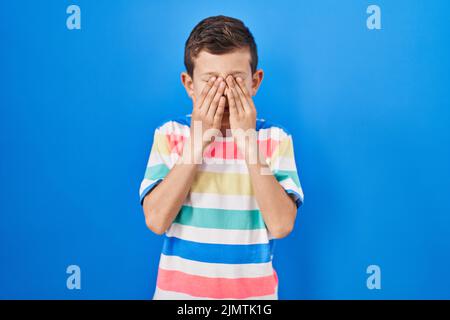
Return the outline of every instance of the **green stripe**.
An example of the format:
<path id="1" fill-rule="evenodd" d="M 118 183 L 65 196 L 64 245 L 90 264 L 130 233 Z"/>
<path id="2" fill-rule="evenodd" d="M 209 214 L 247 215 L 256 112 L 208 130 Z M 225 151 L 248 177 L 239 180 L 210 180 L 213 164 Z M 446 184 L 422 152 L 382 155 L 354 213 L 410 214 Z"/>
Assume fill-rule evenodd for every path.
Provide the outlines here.
<path id="1" fill-rule="evenodd" d="M 181 224 L 198 227 L 221 229 L 238 229 L 242 230 L 259 229 L 265 228 L 264 220 L 259 210 L 230 210 L 220 209 L 198 208 L 187 206 L 183 206 L 174 221 Z"/>
<path id="2" fill-rule="evenodd" d="M 295 184 L 296 186 L 300 188 L 300 183 L 297 171 L 279 170 L 278 170 L 273 173 L 278 182 L 280 182 L 289 178 L 291 178 Z"/>
<path id="3" fill-rule="evenodd" d="M 169 172 L 169 168 L 164 164 L 158 164 L 160 165 L 151 166 L 147 167 L 145 174 L 145 178 L 150 180 L 154 180 L 163 179 Z"/>

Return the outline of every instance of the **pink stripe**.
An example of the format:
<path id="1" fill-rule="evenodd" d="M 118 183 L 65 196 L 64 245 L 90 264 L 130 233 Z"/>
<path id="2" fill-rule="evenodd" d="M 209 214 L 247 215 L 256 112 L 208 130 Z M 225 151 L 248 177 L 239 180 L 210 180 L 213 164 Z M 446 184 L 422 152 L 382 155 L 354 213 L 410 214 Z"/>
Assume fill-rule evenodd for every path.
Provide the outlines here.
<path id="1" fill-rule="evenodd" d="M 233 279 L 227 278 L 216 278 L 192 275 L 180 271 L 166 270 L 159 267 L 157 283 L 157 287 L 163 290 L 170 291 L 180 292 L 198 297 L 207 297 L 215 299 L 223 299 L 227 298 L 236 299 L 241 299 L 269 295 L 274 294 L 277 283 L 277 276 L 275 272 L 272 276 L 259 277 L 253 278 L 237 278 Z"/>
<path id="2" fill-rule="evenodd" d="M 238 151 L 237 146 L 234 142 L 226 141 L 215 141 L 209 145 L 204 154 L 205 158 L 233 159 L 243 159 L 242 154 Z M 187 137 L 171 133 L 166 135 L 168 141 L 168 145 L 170 152 L 175 153 L 181 155 L 183 147 Z M 268 138 L 270 139 L 258 140 L 259 147 L 262 153 L 266 157 L 271 157 L 275 149 L 279 144 L 279 140 L 275 140 Z"/>

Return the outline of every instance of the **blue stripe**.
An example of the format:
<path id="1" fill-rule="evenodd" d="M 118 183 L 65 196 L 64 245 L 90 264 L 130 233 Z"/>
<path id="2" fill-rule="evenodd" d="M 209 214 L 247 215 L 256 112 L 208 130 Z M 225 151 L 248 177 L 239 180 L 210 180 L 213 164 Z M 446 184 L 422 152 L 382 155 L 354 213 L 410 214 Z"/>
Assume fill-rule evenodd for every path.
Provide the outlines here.
<path id="1" fill-rule="evenodd" d="M 293 195 L 295 199 L 292 199 L 296 201 L 295 202 L 297 209 L 303 204 L 303 199 L 300 194 L 293 190 L 289 189 L 285 189 L 286 193 L 290 195 Z"/>
<path id="2" fill-rule="evenodd" d="M 271 256 L 273 249 L 273 239 L 266 244 L 235 245 L 227 244 L 218 244 L 200 243 L 181 239 L 174 237 L 169 237 L 165 236 L 162 252 L 163 254 L 168 255 L 178 256 L 186 259 L 209 263 L 243 264 L 250 263 L 263 263 L 271 261 Z"/>

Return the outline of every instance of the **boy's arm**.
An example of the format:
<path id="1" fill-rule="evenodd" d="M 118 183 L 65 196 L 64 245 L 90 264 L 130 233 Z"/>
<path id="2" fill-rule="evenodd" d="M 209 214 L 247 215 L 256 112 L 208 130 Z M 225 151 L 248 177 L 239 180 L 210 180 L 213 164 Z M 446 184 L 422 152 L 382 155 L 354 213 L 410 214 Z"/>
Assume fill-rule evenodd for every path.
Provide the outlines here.
<path id="1" fill-rule="evenodd" d="M 184 145 L 182 155 L 163 180 L 150 192 L 143 198 L 143 210 L 148 228 L 157 234 L 163 234 L 169 227 L 176 217 L 188 194 L 193 182 L 205 149 L 210 141 L 201 141 L 194 142 L 194 139 L 197 135 L 193 132 L 196 122 L 201 122 L 201 129 L 204 131 L 211 129 L 220 129 L 226 99 L 222 96 L 225 88 L 224 79 L 212 77 L 205 86 L 198 101 L 194 98 L 194 105 L 191 118 L 191 133 L 189 138 Z M 202 137 L 204 132 L 200 132 L 200 137 Z"/>
<path id="2" fill-rule="evenodd" d="M 155 233 L 160 235 L 165 232 L 176 217 L 187 196 L 197 171 L 198 163 L 185 161 L 182 159 L 187 159 L 187 153 L 189 148 L 184 148 L 181 160 L 172 168 L 164 179 L 155 189 L 145 196 L 143 203 L 143 207 L 146 223 L 149 229 Z M 190 144 L 190 138 L 186 144 Z"/>
<path id="3" fill-rule="evenodd" d="M 273 174 L 263 174 L 269 170 L 271 170 L 264 160 L 263 164 L 259 161 L 255 163 L 250 162 L 248 159 L 252 157 L 251 155 L 246 155 L 246 160 L 256 199 L 265 223 L 272 236 L 276 238 L 282 238 L 288 235 L 293 230 L 297 212 L 297 206 L 293 199 L 289 196 L 277 180 Z M 249 150 L 249 153 L 258 151 Z"/>
<path id="4" fill-rule="evenodd" d="M 292 231 L 297 213 L 297 204 L 287 193 L 273 174 L 266 174 L 271 171 L 258 147 L 256 140 L 249 141 L 245 135 L 248 130 L 254 130 L 256 122 L 256 108 L 243 80 L 239 77 L 235 79 L 231 76 L 226 78 L 228 86 L 227 95 L 230 108 L 230 124 L 236 135 L 238 147 L 244 155 L 251 179 L 256 199 L 265 223 L 270 233 L 276 238 L 281 238 L 286 236 Z M 244 132 L 244 136 L 238 136 Z M 254 161 L 254 159 L 260 159 L 260 161 Z"/>

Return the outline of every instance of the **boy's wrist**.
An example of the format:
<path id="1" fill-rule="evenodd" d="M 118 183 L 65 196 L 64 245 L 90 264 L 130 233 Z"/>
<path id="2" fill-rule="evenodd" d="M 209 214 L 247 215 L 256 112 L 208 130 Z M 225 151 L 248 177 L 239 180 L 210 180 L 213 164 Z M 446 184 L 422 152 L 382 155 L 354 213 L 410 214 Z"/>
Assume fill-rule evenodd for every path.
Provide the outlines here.
<path id="1" fill-rule="evenodd" d="M 205 146 L 201 143 L 195 143 L 195 141 L 189 137 L 185 143 L 183 147 L 183 150 L 180 159 L 179 163 L 186 164 L 201 164 L 203 160 L 203 153 Z"/>
<path id="2" fill-rule="evenodd" d="M 257 144 L 250 145 L 247 149 L 244 155 L 246 164 L 249 170 L 252 171 L 257 168 L 257 172 L 262 175 L 272 174 L 266 157 L 261 151 L 258 144 L 256 143 Z"/>

